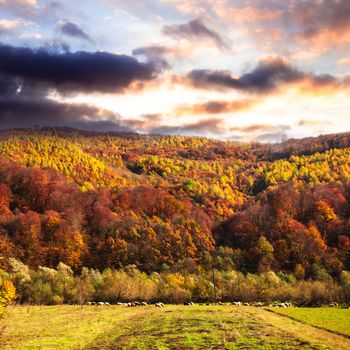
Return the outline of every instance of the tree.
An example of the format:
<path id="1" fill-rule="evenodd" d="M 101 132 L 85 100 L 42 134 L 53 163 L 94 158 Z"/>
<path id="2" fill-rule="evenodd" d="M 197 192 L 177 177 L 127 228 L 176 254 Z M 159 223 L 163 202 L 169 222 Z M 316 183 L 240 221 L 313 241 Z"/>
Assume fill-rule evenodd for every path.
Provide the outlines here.
<path id="1" fill-rule="evenodd" d="M 16 294 L 16 290 L 10 278 L 9 274 L 4 271 L 4 270 L 0 269 L 0 317 L 1 315 L 1 308 L 8 305 L 12 303 L 15 298 Z"/>
<path id="2" fill-rule="evenodd" d="M 256 248 L 256 252 L 259 260 L 258 265 L 258 272 L 264 272 L 269 271 L 272 263 L 273 263 L 274 257 L 273 255 L 274 249 L 273 247 L 266 238 L 265 236 L 260 236 L 257 243 Z"/>

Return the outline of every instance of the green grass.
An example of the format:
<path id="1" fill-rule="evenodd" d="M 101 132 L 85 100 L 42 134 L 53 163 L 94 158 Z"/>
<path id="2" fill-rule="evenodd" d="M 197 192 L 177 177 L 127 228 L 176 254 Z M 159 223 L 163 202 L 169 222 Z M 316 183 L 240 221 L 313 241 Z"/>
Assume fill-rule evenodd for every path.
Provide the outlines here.
<path id="1" fill-rule="evenodd" d="M 6 318 L 0 321 L 0 349 L 23 349 L 84 349 L 88 350 L 129 349 L 267 349 L 350 349 L 350 339 L 302 324 L 259 308 L 224 306 L 197 306 L 192 307 L 171 305 L 161 309 L 152 306 L 136 308 L 129 308 L 121 306 L 80 306 L 19 306 L 7 308 Z"/>
<path id="2" fill-rule="evenodd" d="M 338 333 L 343 334 L 350 337 L 350 309 L 345 309 L 331 308 L 325 307 L 323 308 L 296 308 L 278 309 L 277 312 L 286 316 L 294 318 L 294 319 L 315 327 L 318 327 Z"/>

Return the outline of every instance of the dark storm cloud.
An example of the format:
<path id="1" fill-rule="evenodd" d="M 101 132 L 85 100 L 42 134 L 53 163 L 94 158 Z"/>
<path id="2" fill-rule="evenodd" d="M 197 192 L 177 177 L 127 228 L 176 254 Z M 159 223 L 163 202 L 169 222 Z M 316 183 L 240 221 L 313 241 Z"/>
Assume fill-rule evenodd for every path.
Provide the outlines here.
<path id="1" fill-rule="evenodd" d="M 276 89 L 281 85 L 301 81 L 305 79 L 310 79 L 315 86 L 321 86 L 336 82 L 336 79 L 330 75 L 316 75 L 303 72 L 293 67 L 287 62 L 280 58 L 274 58 L 266 60 L 260 62 L 251 72 L 244 74 L 239 77 L 234 77 L 229 71 L 219 70 L 193 70 L 186 76 L 194 87 L 204 88 L 212 87 L 231 88 L 244 91 L 262 93 L 266 93 Z"/>
<path id="2" fill-rule="evenodd" d="M 74 53 L 67 52 L 63 53 L 52 53 L 44 49 L 35 50 L 28 48 L 22 48 L 0 45 L 0 73 L 19 78 L 29 82 L 46 84 L 64 91 L 87 91 L 110 92 L 120 91 L 126 88 L 134 81 L 144 81 L 153 79 L 158 73 L 160 68 L 156 64 L 150 63 L 141 63 L 131 56 L 113 54 L 105 52 L 97 52 L 93 53 L 82 51 Z"/>
<path id="3" fill-rule="evenodd" d="M 111 131 L 131 131 L 130 126 L 124 126 L 121 121 L 119 115 L 107 110 L 86 104 L 58 102 L 47 97 L 48 92 L 41 85 L 24 83 L 16 78 L 0 75 L 0 128 L 8 128 L 42 126 L 66 126 L 92 130 Z"/>
<path id="4" fill-rule="evenodd" d="M 61 103 L 47 98 L 40 98 L 30 99 L 17 95 L 13 95 L 12 97 L 0 97 L 0 128 L 34 127 L 35 126 L 66 126 L 90 130 L 109 131 L 132 131 L 129 127 L 123 125 L 118 116 L 109 111 L 103 110 L 93 106 L 82 104 Z"/>
<path id="5" fill-rule="evenodd" d="M 177 25 L 168 25 L 164 26 L 162 32 L 166 35 L 177 38 L 183 38 L 193 40 L 204 39 L 208 39 L 212 41 L 218 48 L 223 49 L 227 49 L 227 45 L 220 35 L 216 31 L 212 30 L 207 27 L 199 20 L 192 20 L 186 23 Z"/>
<path id="6" fill-rule="evenodd" d="M 78 25 L 72 22 L 68 21 L 67 21 L 60 24 L 60 29 L 62 33 L 68 36 L 69 36 L 82 39 L 88 41 L 88 42 L 92 42 L 92 41 L 88 34 L 83 31 Z"/>
<path id="7" fill-rule="evenodd" d="M 2 76 L 0 74 L 0 97 L 6 96 L 10 96 L 16 94 L 16 92 L 19 87 L 18 83 L 16 83 L 15 79 L 11 78 L 12 77 Z"/>

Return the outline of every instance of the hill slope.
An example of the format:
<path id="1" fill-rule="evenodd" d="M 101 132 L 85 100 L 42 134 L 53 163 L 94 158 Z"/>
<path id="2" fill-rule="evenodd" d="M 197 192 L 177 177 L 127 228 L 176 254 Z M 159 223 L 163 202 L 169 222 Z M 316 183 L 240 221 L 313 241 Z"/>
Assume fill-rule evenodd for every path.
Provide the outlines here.
<path id="1" fill-rule="evenodd" d="M 350 269 L 349 198 L 349 178 L 350 134 L 329 135 L 271 145 L 224 142 L 204 138 L 173 136 L 144 136 L 129 134 L 102 134 L 63 129 L 19 130 L 2 131 L 0 135 L 0 250 L 4 256 L 14 256 L 33 266 L 41 264 L 53 266 L 60 260 L 77 269 L 82 264 L 94 267 L 119 266 L 133 263 L 145 270 L 157 270 L 164 264 L 174 264 L 187 258 L 199 263 L 205 261 L 207 252 L 213 252 L 214 244 L 229 247 L 216 251 L 221 265 L 228 263 L 244 271 L 261 271 L 270 270 L 297 271 L 304 276 L 326 272 L 337 274 L 343 269 Z"/>

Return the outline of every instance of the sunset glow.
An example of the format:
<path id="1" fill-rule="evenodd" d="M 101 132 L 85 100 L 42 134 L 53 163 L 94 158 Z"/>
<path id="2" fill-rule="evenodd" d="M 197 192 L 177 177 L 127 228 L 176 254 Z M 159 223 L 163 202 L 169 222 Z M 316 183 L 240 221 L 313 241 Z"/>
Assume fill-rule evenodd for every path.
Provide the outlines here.
<path id="1" fill-rule="evenodd" d="M 107 0 L 85 1 L 83 8 L 73 1 L 25 0 L 3 0 L 0 4 L 0 127 L 66 126 L 106 131 L 125 131 L 145 133 L 200 135 L 229 140 L 273 142 L 292 137 L 312 136 L 324 133 L 350 130 L 349 100 L 350 66 L 350 4 L 347 0 L 327 1 L 262 1 L 222 0 L 218 1 L 202 0 L 179 1 L 173 0 L 139 1 Z M 71 110 L 70 116 L 63 120 L 54 112 L 63 108 Z"/>

